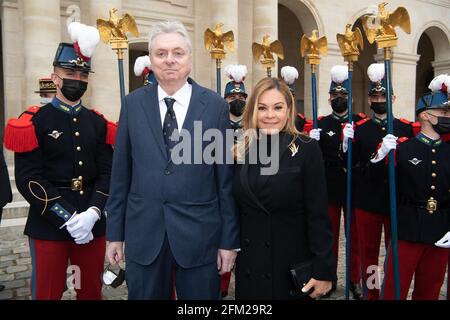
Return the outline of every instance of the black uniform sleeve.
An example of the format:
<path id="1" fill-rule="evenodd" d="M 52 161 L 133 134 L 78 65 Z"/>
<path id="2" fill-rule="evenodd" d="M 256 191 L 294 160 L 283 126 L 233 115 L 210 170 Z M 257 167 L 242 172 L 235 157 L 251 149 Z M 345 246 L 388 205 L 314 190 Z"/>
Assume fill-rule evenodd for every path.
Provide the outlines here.
<path id="1" fill-rule="evenodd" d="M 97 174 L 95 182 L 94 189 L 89 204 L 90 207 L 94 206 L 103 211 L 104 207 L 109 196 L 109 188 L 111 172 L 112 160 L 112 147 L 106 143 L 107 128 L 106 127 L 106 121 L 102 119 L 98 119 L 102 122 L 98 131 L 96 153 L 96 160 Z"/>
<path id="2" fill-rule="evenodd" d="M 61 228 L 65 222 L 67 222 L 76 210 L 71 204 L 61 197 L 56 187 L 43 177 L 43 162 L 42 149 L 39 147 L 30 152 L 15 153 L 15 175 L 17 188 L 24 198 L 29 202 L 31 206 L 39 210 L 42 216 L 57 228 Z"/>
<path id="3" fill-rule="evenodd" d="M 332 252 L 332 245 L 333 239 L 331 223 L 328 215 L 327 206 L 327 194 L 325 172 L 322 156 L 318 143 L 314 140 L 312 140 L 307 151 L 308 153 L 305 159 L 304 168 L 304 178 L 303 182 L 305 211 L 307 216 L 308 234 L 310 250 L 313 255 L 313 278 L 317 280 L 323 280 L 334 281 L 336 277 L 335 274 L 334 260 Z"/>

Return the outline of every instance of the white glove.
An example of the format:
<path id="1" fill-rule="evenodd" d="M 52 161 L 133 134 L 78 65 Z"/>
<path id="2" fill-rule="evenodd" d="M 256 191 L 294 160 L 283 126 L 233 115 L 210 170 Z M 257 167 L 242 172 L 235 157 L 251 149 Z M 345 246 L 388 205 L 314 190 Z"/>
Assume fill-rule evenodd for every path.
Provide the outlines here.
<path id="1" fill-rule="evenodd" d="M 318 141 L 320 141 L 320 131 L 323 130 L 319 128 L 317 129 L 311 129 L 309 133 L 309 136 L 314 139 Z"/>
<path id="2" fill-rule="evenodd" d="M 352 139 L 352 141 L 354 137 L 354 133 L 353 122 L 351 124 L 349 123 L 346 124 L 343 130 L 343 146 L 342 144 L 343 149 L 342 149 L 344 153 L 347 152 L 348 148 L 348 139 Z"/>
<path id="3" fill-rule="evenodd" d="M 450 232 L 449 230 L 441 239 L 434 244 L 437 246 L 443 248 L 450 248 Z"/>
<path id="4" fill-rule="evenodd" d="M 90 241 L 94 239 L 93 234 L 91 231 L 85 238 L 77 239 L 75 239 L 75 242 L 79 245 L 86 244 L 90 242 Z"/>
<path id="5" fill-rule="evenodd" d="M 96 210 L 91 207 L 82 213 L 78 214 L 67 222 L 66 227 L 67 225 L 67 230 L 74 239 L 79 240 L 84 239 L 88 236 L 92 229 L 94 225 L 100 218 Z"/>
<path id="6" fill-rule="evenodd" d="M 382 144 L 374 158 L 370 160 L 372 163 L 376 163 L 380 161 L 386 157 L 389 153 L 392 150 L 396 149 L 397 145 L 397 140 L 398 138 L 391 134 L 387 134 L 383 139 Z"/>

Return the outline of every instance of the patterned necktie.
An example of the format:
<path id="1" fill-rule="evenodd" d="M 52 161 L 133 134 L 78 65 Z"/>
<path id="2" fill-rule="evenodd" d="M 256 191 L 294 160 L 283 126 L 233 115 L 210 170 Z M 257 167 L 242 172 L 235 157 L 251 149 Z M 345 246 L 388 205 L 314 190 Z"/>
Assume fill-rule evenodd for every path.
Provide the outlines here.
<path id="1" fill-rule="evenodd" d="M 173 109 L 173 106 L 176 100 L 172 98 L 166 97 L 164 100 L 167 107 L 166 115 L 165 116 L 163 126 L 163 134 L 167 153 L 169 157 L 173 148 L 178 141 L 177 137 L 178 133 L 178 127 L 176 118 L 175 113 Z"/>

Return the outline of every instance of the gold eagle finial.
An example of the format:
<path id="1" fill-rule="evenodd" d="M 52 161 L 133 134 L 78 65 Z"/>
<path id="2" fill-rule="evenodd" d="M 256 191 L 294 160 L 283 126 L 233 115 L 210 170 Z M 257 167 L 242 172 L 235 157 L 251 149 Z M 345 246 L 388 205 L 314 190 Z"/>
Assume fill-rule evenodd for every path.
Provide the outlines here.
<path id="1" fill-rule="evenodd" d="M 405 33 L 410 34 L 411 32 L 411 27 L 410 18 L 407 10 L 403 7 L 398 7 L 395 11 L 391 13 L 385 8 L 388 3 L 383 1 L 382 3 L 378 5 L 378 15 L 369 14 L 362 17 L 362 24 L 368 40 L 371 44 L 375 41 L 377 41 L 381 47 L 391 47 L 396 45 L 397 35 L 395 29 L 396 27 L 400 27 Z"/>
<path id="2" fill-rule="evenodd" d="M 130 32 L 133 36 L 138 37 L 139 35 L 138 29 L 136 23 L 134 19 L 130 14 L 126 13 L 123 17 L 119 17 L 117 13 L 119 9 L 113 8 L 109 11 L 110 17 L 108 21 L 101 19 L 97 19 L 97 27 L 99 31 L 102 42 L 109 43 L 111 39 L 116 40 L 127 40 L 126 32 Z"/>
<path id="3" fill-rule="evenodd" d="M 252 48 L 253 56 L 255 60 L 259 60 L 262 56 L 262 60 L 274 60 L 273 54 L 276 54 L 282 61 L 284 58 L 284 51 L 281 41 L 277 40 L 270 42 L 270 35 L 264 35 L 261 44 L 255 42 L 252 44 Z"/>
<path id="4" fill-rule="evenodd" d="M 214 31 L 209 28 L 206 29 L 204 35 L 204 43 L 206 50 L 225 50 L 225 45 L 232 53 L 234 50 L 234 36 L 233 31 L 229 31 L 225 33 L 222 32 L 223 23 L 220 22 L 216 24 Z"/>
<path id="5" fill-rule="evenodd" d="M 359 47 L 362 51 L 364 47 L 363 37 L 360 29 L 356 28 L 352 32 L 352 24 L 346 24 L 345 34 L 337 34 L 337 41 L 340 48 L 342 54 L 346 60 L 351 59 L 352 61 L 356 61 L 357 57 L 360 54 Z"/>
<path id="6" fill-rule="evenodd" d="M 320 55 L 327 55 L 328 51 L 327 40 L 325 36 L 319 37 L 318 30 L 312 30 L 311 37 L 307 37 L 305 33 L 301 40 L 300 44 L 301 56 L 303 57 L 307 56 L 308 64 L 319 64 L 320 60 Z"/>

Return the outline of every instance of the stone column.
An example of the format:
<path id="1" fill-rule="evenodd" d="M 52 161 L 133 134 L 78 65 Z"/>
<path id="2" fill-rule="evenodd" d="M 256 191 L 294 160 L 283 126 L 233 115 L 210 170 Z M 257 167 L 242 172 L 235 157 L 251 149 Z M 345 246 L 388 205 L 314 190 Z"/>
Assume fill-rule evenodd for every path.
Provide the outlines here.
<path id="1" fill-rule="evenodd" d="M 260 43 L 262 42 L 262 37 L 267 34 L 270 35 L 270 41 L 278 40 L 278 1 L 274 0 L 254 0 L 253 15 L 253 41 Z M 253 84 L 256 84 L 258 81 L 267 76 L 267 74 L 262 65 L 258 62 L 253 62 Z M 277 62 L 272 70 L 272 77 L 278 77 L 278 64 Z"/>
<path id="2" fill-rule="evenodd" d="M 225 86 L 229 79 L 223 71 L 224 67 L 230 64 L 238 64 L 238 57 L 237 50 L 240 50 L 239 43 L 238 9 L 238 0 L 229 0 L 225 1 L 221 0 L 211 0 L 211 23 L 209 28 L 213 29 L 218 22 L 222 22 L 224 24 L 222 28 L 223 32 L 233 31 L 235 43 L 235 48 L 234 52 L 230 52 L 225 46 L 225 50 L 227 53 L 226 58 L 222 62 L 222 70 L 221 85 L 222 83 L 221 95 L 223 96 Z M 215 61 L 211 60 L 213 77 L 213 90 L 216 91 L 216 65 Z"/>
<path id="3" fill-rule="evenodd" d="M 90 76 L 89 84 L 90 90 L 90 99 L 88 107 L 98 109 L 111 121 L 117 121 L 119 116 L 121 100 L 120 95 L 119 77 L 117 57 L 116 53 L 112 50 L 110 45 L 105 43 L 100 41 L 94 53 L 92 61 L 92 67 L 94 72 Z M 90 25 L 96 26 L 96 19 L 101 18 L 107 20 L 109 19 L 109 9 L 116 8 L 119 10 L 118 14 L 123 15 L 121 0 L 106 0 L 102 1 L 90 1 L 89 12 L 90 10 Z M 126 51 L 124 58 L 124 68 L 125 90 L 127 94 L 128 88 L 127 82 L 128 76 L 128 51 Z"/>
<path id="4" fill-rule="evenodd" d="M 238 54 L 238 58 L 239 64 L 246 65 L 249 73 L 245 81 L 246 92 L 250 95 L 253 87 L 253 59 L 251 51 L 251 48 L 253 40 L 253 0 L 239 0 L 238 8 L 239 14 L 239 41 L 238 45 L 236 49 Z"/>
<path id="5" fill-rule="evenodd" d="M 23 6 L 24 48 L 26 89 L 25 90 L 25 108 L 30 105 L 38 104 L 40 99 L 38 94 L 33 92 L 38 89 L 38 79 L 44 77 L 49 77 L 53 69 L 52 64 L 58 45 L 61 40 L 60 13 L 60 0 L 36 0 L 34 1 L 23 1 Z"/>

